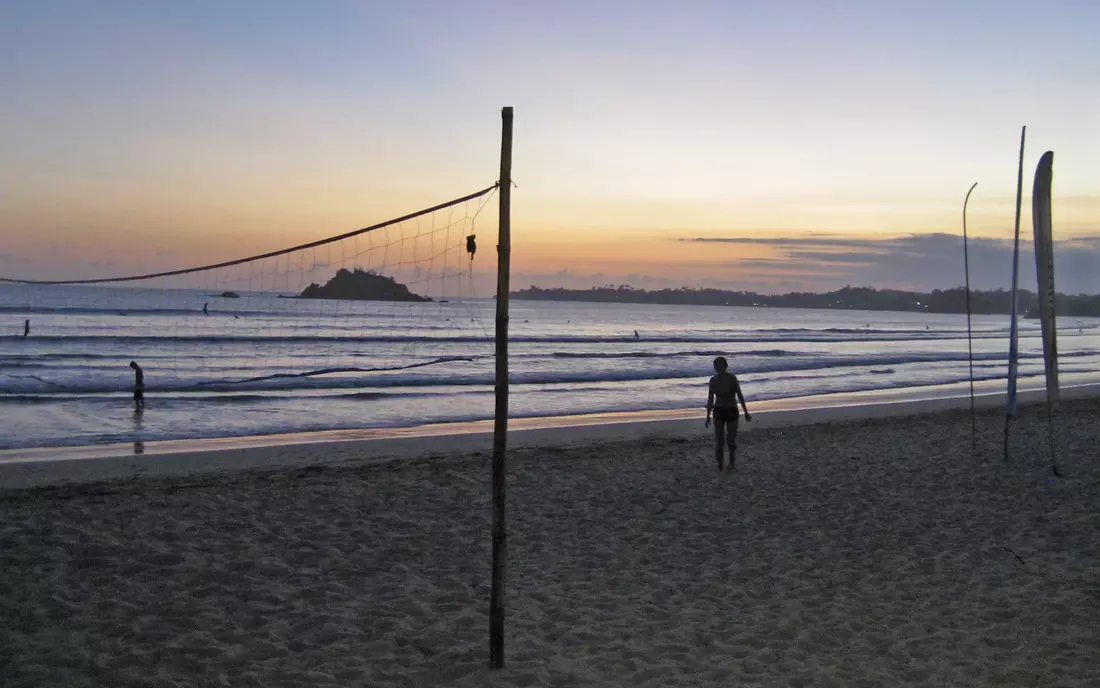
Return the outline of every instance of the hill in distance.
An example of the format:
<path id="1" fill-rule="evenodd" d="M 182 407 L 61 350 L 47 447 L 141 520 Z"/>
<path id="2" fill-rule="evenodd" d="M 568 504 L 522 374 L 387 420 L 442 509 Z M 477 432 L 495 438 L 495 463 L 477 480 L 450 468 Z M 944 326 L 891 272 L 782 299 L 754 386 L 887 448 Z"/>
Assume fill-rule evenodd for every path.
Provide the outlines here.
<path id="1" fill-rule="evenodd" d="M 431 298 L 412 293 L 406 286 L 389 277 L 382 276 L 370 271 L 357 270 L 351 271 L 341 268 L 324 286 L 312 283 L 301 293 L 300 298 L 309 299 L 329 299 L 412 302 L 432 302 Z"/>

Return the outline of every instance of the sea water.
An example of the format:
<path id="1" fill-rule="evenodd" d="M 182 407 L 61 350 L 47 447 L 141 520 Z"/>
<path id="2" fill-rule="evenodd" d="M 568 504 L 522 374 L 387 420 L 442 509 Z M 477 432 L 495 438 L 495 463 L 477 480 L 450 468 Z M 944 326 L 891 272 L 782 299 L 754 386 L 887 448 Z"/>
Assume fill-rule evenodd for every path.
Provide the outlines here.
<path id="1" fill-rule="evenodd" d="M 493 409 L 495 303 L 491 300 L 405 304 L 289 299 L 268 293 L 245 293 L 235 300 L 202 291 L 83 287 L 31 287 L 0 285 L 0 449 L 403 426 L 492 418 Z M 725 355 L 750 401 L 871 390 L 898 390 L 962 382 L 968 378 L 966 315 L 886 312 L 514 301 L 510 313 L 510 414 L 515 417 L 703 407 L 713 358 Z M 1100 320 L 1071 318 L 1059 323 L 1060 368 L 1064 382 L 1100 382 Z M 1007 375 L 1008 317 L 974 316 L 974 372 L 977 380 L 996 380 Z M 1021 320 L 1021 388 L 1041 387 L 1043 367 L 1038 321 Z M 138 417 L 133 408 L 131 359 L 145 368 L 146 410 Z M 31 334 L 22 336 L 25 319 L 31 320 Z"/>

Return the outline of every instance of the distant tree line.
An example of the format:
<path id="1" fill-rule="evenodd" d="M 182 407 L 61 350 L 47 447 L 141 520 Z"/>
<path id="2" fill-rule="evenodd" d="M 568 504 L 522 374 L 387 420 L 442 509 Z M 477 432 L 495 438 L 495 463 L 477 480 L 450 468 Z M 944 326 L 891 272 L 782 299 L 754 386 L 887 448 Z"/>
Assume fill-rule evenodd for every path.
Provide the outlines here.
<path id="1" fill-rule="evenodd" d="M 966 313 L 966 292 L 962 287 L 925 293 L 849 286 L 827 293 L 795 292 L 778 295 L 768 295 L 745 291 L 730 291 L 710 288 L 698 289 L 687 288 L 654 290 L 636 289 L 628 285 L 609 285 L 588 289 L 544 289 L 534 286 L 512 293 L 513 299 L 524 300 L 641 303 L 645 304 L 799 308 L 943 313 Z M 1009 314 L 1011 310 L 1011 291 L 999 289 L 994 291 L 970 291 L 971 312 L 977 314 Z M 1100 295 L 1071 295 L 1057 294 L 1056 299 L 1057 314 L 1061 316 L 1100 317 Z M 1019 290 L 1019 313 L 1028 317 L 1038 317 L 1038 300 L 1035 294 L 1025 290 Z"/>

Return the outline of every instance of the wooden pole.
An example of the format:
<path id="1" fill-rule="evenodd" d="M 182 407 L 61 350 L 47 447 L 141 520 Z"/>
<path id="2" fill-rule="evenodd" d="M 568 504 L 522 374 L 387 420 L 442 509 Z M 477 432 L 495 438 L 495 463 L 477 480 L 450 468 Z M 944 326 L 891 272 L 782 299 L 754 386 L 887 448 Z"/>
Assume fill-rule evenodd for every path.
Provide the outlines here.
<path id="1" fill-rule="evenodd" d="M 1023 175 L 1023 164 L 1026 134 L 1026 125 L 1021 130 L 1018 171 L 1015 217 L 1012 286 L 1008 381 L 1007 402 L 1004 430 L 1004 461 L 1008 462 L 1010 423 L 1016 412 L 1018 360 L 1018 283 L 1019 261 L 1020 223 L 1022 197 Z"/>
<path id="2" fill-rule="evenodd" d="M 970 196 L 978 184 L 975 182 L 969 189 L 964 201 L 963 216 L 964 258 L 965 290 L 965 299 L 967 314 L 968 353 L 970 398 L 970 415 L 972 432 L 971 437 L 972 453 L 976 448 L 976 429 L 974 383 L 972 342 L 971 307 L 971 292 L 969 276 L 968 242 L 967 223 L 967 208 Z"/>
<path id="3" fill-rule="evenodd" d="M 502 133 L 499 184 L 498 276 L 496 306 L 496 332 L 495 409 L 492 466 L 492 573 L 490 607 L 490 666 L 495 669 L 504 668 L 504 635 L 506 560 L 505 488 L 506 484 L 506 438 L 508 414 L 508 341 L 510 262 L 510 206 L 513 110 L 511 106 L 502 109 Z"/>

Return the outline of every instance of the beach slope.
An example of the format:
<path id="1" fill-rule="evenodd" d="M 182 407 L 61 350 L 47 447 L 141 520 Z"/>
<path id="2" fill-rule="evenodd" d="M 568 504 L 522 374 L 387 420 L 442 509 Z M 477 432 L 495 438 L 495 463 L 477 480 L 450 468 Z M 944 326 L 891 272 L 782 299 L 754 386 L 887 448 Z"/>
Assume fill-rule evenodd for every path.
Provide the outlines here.
<path id="1" fill-rule="evenodd" d="M 1001 414 L 980 415 L 978 452 L 971 454 L 967 413 L 952 413 L 759 430 L 743 436 L 736 473 L 717 474 L 707 437 L 621 441 L 512 452 L 509 479 L 509 559 L 506 669 L 487 670 L 490 471 L 486 454 L 448 454 L 442 437 L 437 457 L 202 477 L 155 477 L 0 492 L 0 685 L 464 686 L 503 685 L 1100 686 L 1100 402 L 1082 399 L 1067 406 L 1059 425 L 1061 479 L 1050 474 L 1045 421 L 1036 408 L 1024 409 L 1013 430 L 1010 463 L 1000 460 Z"/>

